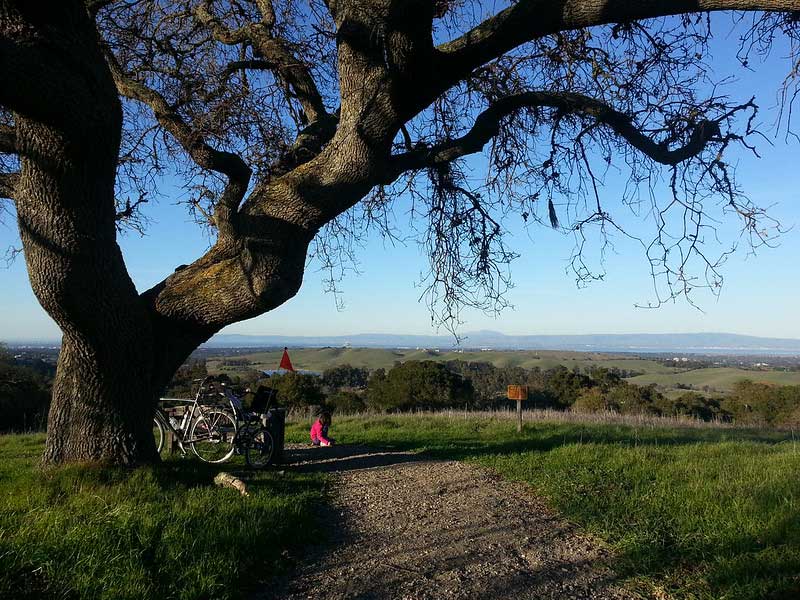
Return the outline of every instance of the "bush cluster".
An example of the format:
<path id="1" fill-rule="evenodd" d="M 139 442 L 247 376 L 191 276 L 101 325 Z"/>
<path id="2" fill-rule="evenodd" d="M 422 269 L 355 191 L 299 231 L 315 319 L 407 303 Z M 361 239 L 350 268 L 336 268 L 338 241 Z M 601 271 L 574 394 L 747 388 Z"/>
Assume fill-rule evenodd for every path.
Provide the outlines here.
<path id="1" fill-rule="evenodd" d="M 613 411 L 625 414 L 687 416 L 706 421 L 732 421 L 746 425 L 776 427 L 800 427 L 800 386 L 779 386 L 746 380 L 738 382 L 729 396 L 721 397 L 689 391 L 676 398 L 667 398 L 653 386 L 638 386 L 624 381 L 631 373 L 614 368 L 568 369 L 562 365 L 551 369 L 511 367 L 497 367 L 490 363 L 451 361 L 407 361 L 387 370 L 340 365 L 327 370 L 320 376 L 298 373 L 267 376 L 255 370 L 232 377 L 231 384 L 248 400 L 260 385 L 275 389 L 280 405 L 293 409 L 326 408 L 343 413 L 370 411 L 393 412 L 455 408 L 464 409 L 493 409 L 513 406 L 506 397 L 507 385 L 527 385 L 529 389 L 528 408 L 545 408 L 583 412 Z M 0 432 L 43 430 L 46 424 L 54 367 L 46 364 L 19 364 L 0 347 Z M 197 384 L 207 373 L 205 361 L 194 361 L 180 368 L 164 395 L 172 397 L 190 397 Z"/>
<path id="2" fill-rule="evenodd" d="M 40 361 L 33 364 L 18 364 L 10 354 L 0 347 L 0 433 L 35 431 L 44 429 L 49 408 L 54 367 Z"/>
<path id="3" fill-rule="evenodd" d="M 631 374 L 621 370 L 595 367 L 587 370 L 571 369 L 561 366 L 546 370 L 515 367 L 497 367 L 489 363 L 409 361 L 397 364 L 389 370 L 379 369 L 370 372 L 366 369 L 343 365 L 325 371 L 321 377 L 296 374 L 273 376 L 266 384 L 278 390 L 282 405 L 297 408 L 313 405 L 324 405 L 330 409 L 347 413 L 365 411 L 397 412 L 453 408 L 486 409 L 509 407 L 513 405 L 505 396 L 509 384 L 527 385 L 530 391 L 526 407 L 587 412 L 612 411 L 624 414 L 641 414 L 671 416 L 686 416 L 706 421 L 734 421 L 742 424 L 770 426 L 800 426 L 800 386 L 777 386 L 747 381 L 739 382 L 728 397 L 706 395 L 691 391 L 672 399 L 660 393 L 655 386 L 641 386 L 629 383 L 624 379 Z"/>

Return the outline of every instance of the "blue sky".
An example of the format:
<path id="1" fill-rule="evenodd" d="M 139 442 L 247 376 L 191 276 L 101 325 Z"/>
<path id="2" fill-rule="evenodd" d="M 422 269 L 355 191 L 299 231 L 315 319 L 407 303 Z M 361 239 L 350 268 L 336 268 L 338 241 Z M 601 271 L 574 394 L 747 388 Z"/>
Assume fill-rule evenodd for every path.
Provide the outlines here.
<path id="1" fill-rule="evenodd" d="M 512 334 L 550 334 L 720 331 L 763 336 L 800 338 L 797 302 L 800 297 L 800 168 L 800 142 L 786 142 L 783 133 L 770 138 L 774 146 L 760 141 L 761 160 L 736 150 L 738 180 L 756 204 L 772 206 L 771 214 L 791 229 L 780 238 L 778 248 L 763 248 L 754 256 L 741 249 L 724 267 L 725 284 L 718 299 L 709 293 L 699 293 L 693 298 L 702 311 L 681 300 L 654 310 L 635 308 L 654 299 L 648 265 L 640 247 L 624 239 L 616 239 L 616 252 L 607 256 L 605 280 L 579 290 L 572 275 L 565 272 L 573 245 L 573 238 L 541 226 L 525 230 L 520 218 L 508 222 L 510 247 L 522 256 L 511 266 L 515 286 L 507 296 L 513 307 L 496 318 L 471 310 L 463 311 L 461 332 L 490 329 Z M 373 234 L 358 251 L 360 275 L 350 275 L 341 283 L 343 310 L 339 310 L 333 295 L 324 293 L 323 275 L 312 262 L 299 295 L 274 311 L 227 328 L 223 333 L 309 335 L 342 335 L 367 332 L 435 333 L 427 307 L 419 299 L 422 290 L 416 285 L 427 263 L 416 245 L 389 245 Z M 165 198 L 147 210 L 152 223 L 145 236 L 127 232 L 120 240 L 130 273 L 141 291 L 168 275 L 177 265 L 191 262 L 207 248 L 208 240 L 182 207 Z M 56 326 L 38 305 L 30 289 L 22 258 L 0 272 L 0 341 L 56 339 L 61 336 Z M 756 94 L 765 128 L 769 129 L 775 116 L 776 89 L 789 67 L 778 51 L 767 64 L 753 64 L 755 72 L 742 72 L 734 58 L 733 43 L 721 40 L 714 64 L 718 75 L 735 74 L 740 80 L 727 91 L 743 101 Z M 19 244 L 14 219 L 6 215 L 0 227 L 0 249 Z M 620 188 L 613 182 L 600 192 L 605 205 L 622 215 L 624 209 L 614 204 Z M 733 221 L 720 228 L 725 242 L 733 242 L 737 236 Z M 482 161 L 472 162 L 479 175 Z M 597 256 L 597 247 L 588 251 Z"/>

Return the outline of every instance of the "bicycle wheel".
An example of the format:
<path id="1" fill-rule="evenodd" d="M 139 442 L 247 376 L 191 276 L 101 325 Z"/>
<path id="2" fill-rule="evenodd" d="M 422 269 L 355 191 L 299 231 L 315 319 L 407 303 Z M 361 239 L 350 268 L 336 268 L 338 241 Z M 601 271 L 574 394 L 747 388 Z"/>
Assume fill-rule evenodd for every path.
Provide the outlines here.
<path id="1" fill-rule="evenodd" d="M 208 410 L 192 424 L 190 435 L 190 444 L 193 451 L 201 460 L 211 463 L 220 463 L 229 459 L 234 454 L 234 442 L 237 430 L 236 420 L 228 413 L 220 410 Z"/>
<path id="2" fill-rule="evenodd" d="M 245 460 L 247 465 L 252 468 L 259 469 L 263 468 L 270 464 L 273 456 L 274 448 L 274 442 L 272 437 L 268 430 L 262 428 L 256 431 L 245 447 Z"/>
<path id="3" fill-rule="evenodd" d="M 158 455 L 162 452 L 164 445 L 166 435 L 165 428 L 163 424 L 159 418 L 154 417 L 153 422 L 153 432 L 157 453 Z"/>

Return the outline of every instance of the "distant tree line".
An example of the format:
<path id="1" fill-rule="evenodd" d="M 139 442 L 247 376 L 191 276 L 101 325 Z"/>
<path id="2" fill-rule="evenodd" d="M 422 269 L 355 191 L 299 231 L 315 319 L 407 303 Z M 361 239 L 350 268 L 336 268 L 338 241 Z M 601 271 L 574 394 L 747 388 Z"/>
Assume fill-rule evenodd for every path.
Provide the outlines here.
<path id="1" fill-rule="evenodd" d="M 52 383 L 56 366 L 38 359 L 24 362 L 18 361 L 0 345 L 0 433 L 34 431 L 45 430 L 51 395 Z"/>
<path id="2" fill-rule="evenodd" d="M 164 396 L 174 398 L 191 398 L 196 391 L 200 380 L 204 379 L 208 375 L 205 360 L 194 360 L 180 367 L 173 377 L 169 386 L 165 391 Z"/>
<path id="3" fill-rule="evenodd" d="M 624 380 L 633 374 L 621 369 L 596 367 L 582 369 L 559 366 L 550 369 L 495 366 L 491 363 L 452 361 L 407 361 L 386 370 L 340 365 L 326 370 L 321 376 L 293 373 L 268 376 L 256 370 L 244 371 L 230 377 L 230 383 L 249 403 L 259 386 L 275 389 L 279 404 L 290 408 L 319 410 L 324 407 L 343 413 L 366 411 L 395 412 L 454 408 L 474 410 L 512 407 L 506 396 L 507 385 L 527 385 L 530 391 L 526 407 L 586 412 L 611 411 L 620 413 L 691 417 L 707 421 L 729 421 L 747 425 L 774 427 L 800 426 L 800 386 L 778 386 L 745 380 L 737 383 L 729 395 L 722 397 L 689 391 L 676 398 L 667 398 L 653 386 L 637 386 Z M 55 366 L 40 360 L 21 364 L 0 346 L 0 432 L 44 430 Z M 181 367 L 164 393 L 168 397 L 188 398 L 192 396 L 199 380 L 208 375 L 205 360 L 195 360 Z"/>
<path id="4" fill-rule="evenodd" d="M 561 365 L 550 369 L 511 367 L 498 367 L 490 363 L 422 361 L 396 363 L 391 369 L 368 369 L 343 365 L 326 370 L 321 377 L 294 373 L 274 376 L 258 382 L 276 390 L 281 403 L 292 408 L 324 406 L 339 412 L 379 411 L 394 412 L 455 408 L 472 410 L 511 407 L 505 393 L 509 384 L 527 385 L 529 389 L 528 407 L 585 412 L 612 411 L 624 414 L 641 414 L 671 416 L 686 416 L 707 421 L 721 421 L 760 426 L 792 426 L 800 423 L 800 386 L 777 386 L 747 381 L 739 382 L 729 396 L 724 397 L 688 392 L 676 398 L 669 398 L 658 391 L 654 385 L 640 386 L 624 381 L 631 373 L 615 368 L 568 369 Z"/>

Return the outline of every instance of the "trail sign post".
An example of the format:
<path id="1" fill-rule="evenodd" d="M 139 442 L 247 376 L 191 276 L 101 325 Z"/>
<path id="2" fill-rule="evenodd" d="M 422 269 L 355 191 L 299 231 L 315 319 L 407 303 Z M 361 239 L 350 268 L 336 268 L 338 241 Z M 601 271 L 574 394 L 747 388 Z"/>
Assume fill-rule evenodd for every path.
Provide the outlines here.
<path id="1" fill-rule="evenodd" d="M 522 401 L 528 399 L 528 390 L 527 386 L 515 385 L 509 385 L 507 389 L 507 395 L 510 400 L 516 400 L 517 404 L 517 431 L 522 432 Z"/>

